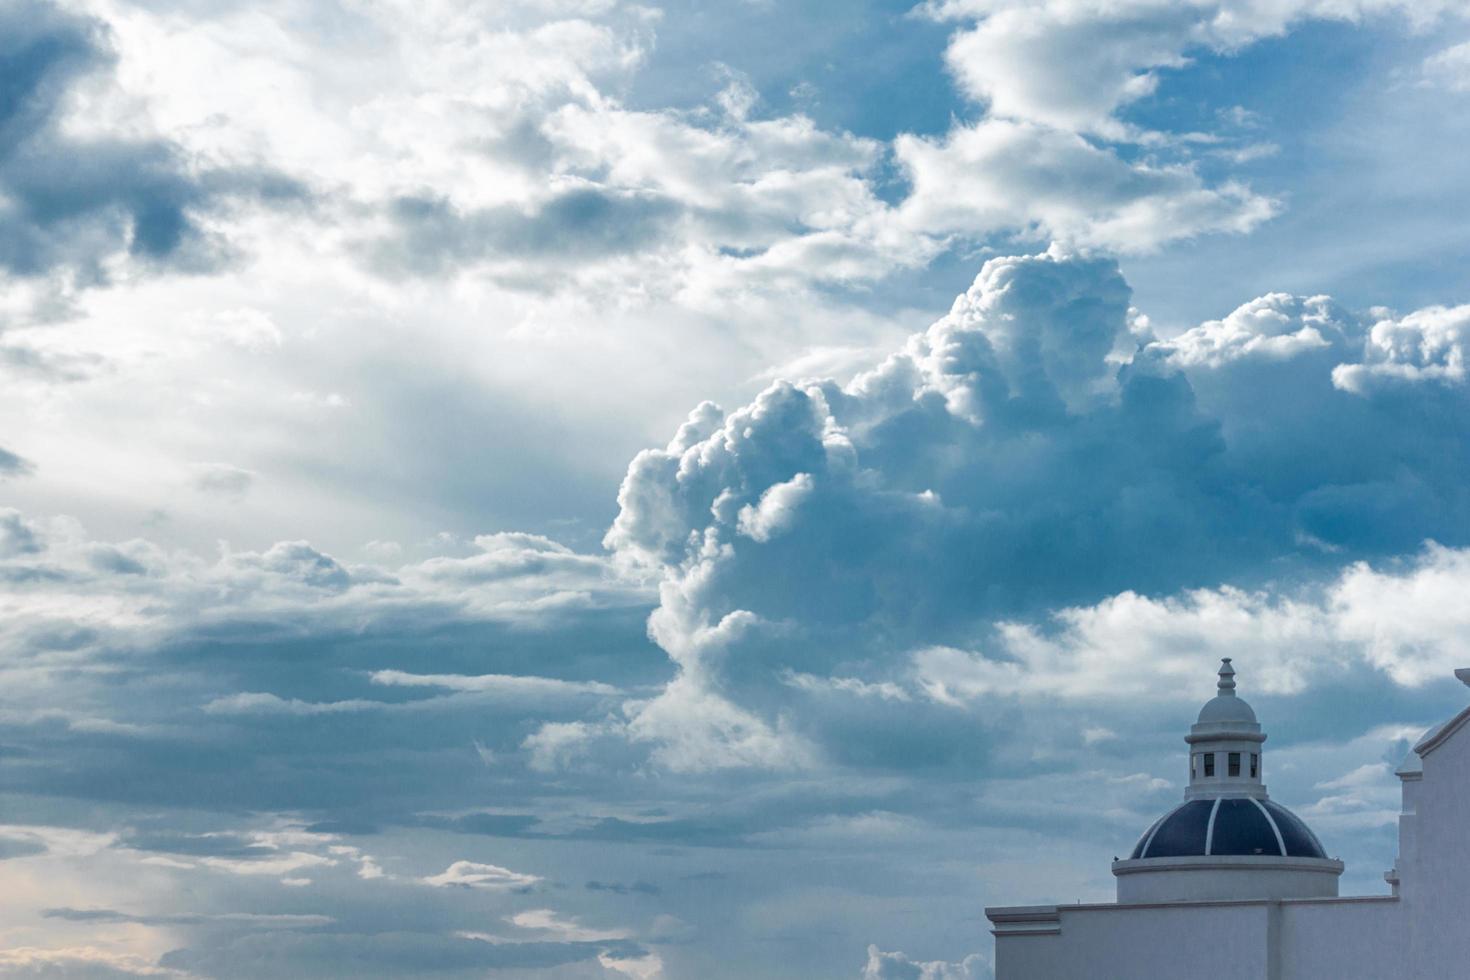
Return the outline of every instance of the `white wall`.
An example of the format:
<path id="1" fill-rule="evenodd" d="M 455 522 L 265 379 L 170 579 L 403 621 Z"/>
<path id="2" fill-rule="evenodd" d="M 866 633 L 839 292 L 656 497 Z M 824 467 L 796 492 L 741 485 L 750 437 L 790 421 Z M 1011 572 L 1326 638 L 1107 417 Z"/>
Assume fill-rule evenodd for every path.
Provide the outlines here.
<path id="1" fill-rule="evenodd" d="M 1111 905 L 1057 907 L 1060 933 L 996 936 L 996 980 L 1399 980 L 1405 976 L 1406 938 L 1402 903 L 1387 896 L 1379 898 L 1196 903 L 1159 907 Z M 1435 974 L 1436 980 L 1464 980 L 1468 972 L 1457 965 L 1458 972 Z"/>
<path id="2" fill-rule="evenodd" d="M 1407 934 L 1403 904 L 1389 897 L 1368 900 L 1348 899 L 1326 902 L 1283 902 L 1280 906 L 1278 957 L 1279 980 L 1397 980 L 1404 977 Z"/>
<path id="3" fill-rule="evenodd" d="M 1319 898 L 1337 896 L 1341 863 L 1302 861 L 1302 867 L 1273 867 L 1258 858 L 1229 856 L 1224 858 L 1176 859 L 1176 865 L 1163 869 L 1117 874 L 1117 898 L 1119 903 L 1134 904 L 1275 898 Z M 1134 862 L 1119 862 L 1124 868 Z"/>
<path id="4" fill-rule="evenodd" d="M 1060 906 L 1061 931 L 1059 935 L 996 936 L 996 980 L 1153 980 L 1265 980 L 1267 911 L 1263 904 L 1216 906 L 1194 905 L 1165 908 L 1134 908 L 1123 906 Z"/>
<path id="5" fill-rule="evenodd" d="M 1470 872 L 1470 725 L 1465 725 L 1423 758 L 1423 778 L 1416 793 L 1413 841 L 1401 870 L 1401 890 L 1413 923 L 1409 938 L 1413 980 L 1461 980 L 1470 974 Z"/>

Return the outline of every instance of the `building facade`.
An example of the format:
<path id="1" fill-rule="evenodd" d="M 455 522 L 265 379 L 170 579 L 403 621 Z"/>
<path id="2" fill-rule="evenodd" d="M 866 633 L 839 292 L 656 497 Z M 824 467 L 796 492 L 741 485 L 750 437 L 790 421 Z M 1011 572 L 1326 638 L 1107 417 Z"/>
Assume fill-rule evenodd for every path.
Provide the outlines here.
<path id="1" fill-rule="evenodd" d="M 1217 696 L 1205 705 L 1189 735 L 1190 779 L 1184 801 L 1147 829 L 1129 856 L 1113 863 L 1118 895 L 1115 903 L 987 908 L 995 940 L 996 980 L 1465 980 L 1470 977 L 1470 707 L 1429 732 L 1397 771 L 1402 785 L 1398 858 L 1386 877 L 1391 894 L 1340 898 L 1337 884 L 1344 865 L 1328 857 L 1309 826 L 1269 798 L 1263 776 L 1265 735 L 1251 707 L 1236 694 L 1233 667 L 1227 658 L 1220 669 Z M 1455 675 L 1470 686 L 1470 668 Z"/>

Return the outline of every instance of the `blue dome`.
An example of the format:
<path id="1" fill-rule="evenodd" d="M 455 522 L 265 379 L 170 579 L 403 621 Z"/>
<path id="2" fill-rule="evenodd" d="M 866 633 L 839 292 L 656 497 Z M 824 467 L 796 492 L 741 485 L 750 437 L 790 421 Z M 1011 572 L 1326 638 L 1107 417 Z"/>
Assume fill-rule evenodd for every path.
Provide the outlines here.
<path id="1" fill-rule="evenodd" d="M 1305 823 L 1284 807 L 1268 800 L 1238 797 L 1188 801 L 1163 816 L 1141 838 L 1131 854 L 1131 859 L 1206 856 L 1276 856 L 1326 859 L 1326 855 L 1319 841 Z"/>

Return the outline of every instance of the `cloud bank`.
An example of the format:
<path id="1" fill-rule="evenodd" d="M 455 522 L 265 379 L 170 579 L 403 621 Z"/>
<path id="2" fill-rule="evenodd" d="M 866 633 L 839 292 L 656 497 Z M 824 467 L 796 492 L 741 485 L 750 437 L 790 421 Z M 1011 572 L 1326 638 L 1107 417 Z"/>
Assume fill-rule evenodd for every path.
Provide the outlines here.
<path id="1" fill-rule="evenodd" d="M 1259 669 L 1267 689 L 1294 690 L 1346 659 L 1369 663 L 1400 683 L 1417 684 L 1445 672 L 1464 621 L 1434 610 L 1465 573 L 1467 459 L 1460 420 L 1465 407 L 1460 310 L 1352 314 L 1323 297 L 1265 296 L 1175 337 L 1159 339 L 1129 306 L 1129 290 L 1113 261 L 1055 248 L 1045 254 L 991 260 L 949 313 L 882 363 L 845 384 L 823 379 L 778 382 L 729 415 L 701 405 L 666 449 L 645 451 L 630 466 L 607 544 L 621 563 L 660 575 L 660 601 L 649 630 L 680 671 L 661 697 L 636 708 L 627 730 L 674 766 L 807 765 L 818 750 L 842 756 L 852 750 L 845 729 L 828 730 L 804 701 L 825 677 L 831 690 L 905 681 L 948 704 L 982 693 L 1075 696 L 1158 691 L 1161 675 L 1183 682 L 1200 648 L 1270 650 Z"/>

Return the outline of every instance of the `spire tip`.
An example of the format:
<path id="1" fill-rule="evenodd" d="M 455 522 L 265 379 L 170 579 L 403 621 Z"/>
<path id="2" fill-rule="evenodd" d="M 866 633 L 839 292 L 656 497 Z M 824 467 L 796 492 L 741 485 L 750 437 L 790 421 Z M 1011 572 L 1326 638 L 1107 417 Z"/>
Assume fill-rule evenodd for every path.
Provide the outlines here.
<path id="1" fill-rule="evenodd" d="M 1236 686 L 1234 678 L 1235 672 L 1231 664 L 1232 657 L 1223 657 L 1222 665 L 1218 673 L 1219 677 L 1218 690 L 1221 695 L 1234 695 Z"/>

